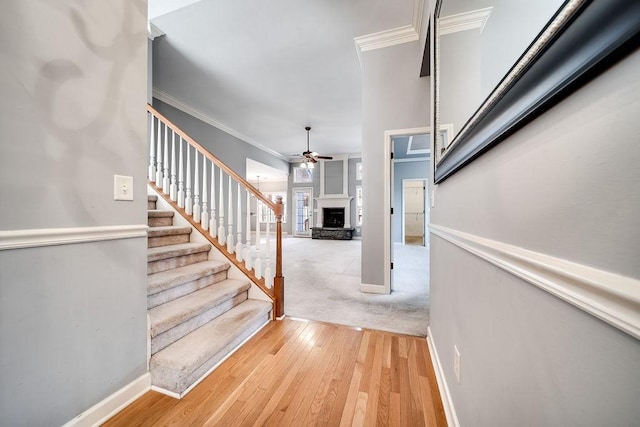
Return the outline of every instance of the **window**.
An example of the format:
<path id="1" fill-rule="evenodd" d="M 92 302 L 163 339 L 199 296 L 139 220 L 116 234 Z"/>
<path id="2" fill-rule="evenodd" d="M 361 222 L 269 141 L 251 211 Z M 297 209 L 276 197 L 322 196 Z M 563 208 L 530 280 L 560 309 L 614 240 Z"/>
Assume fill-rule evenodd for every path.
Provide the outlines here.
<path id="1" fill-rule="evenodd" d="M 293 178 L 293 183 L 313 183 L 313 169 L 304 168 L 300 167 L 294 167 L 293 170 L 294 171 Z"/>
<path id="2" fill-rule="evenodd" d="M 363 204 L 362 199 L 362 187 L 363 186 L 360 185 L 356 186 L 356 225 L 358 226 L 362 226 L 362 209 Z"/>
<path id="3" fill-rule="evenodd" d="M 275 223 L 276 221 L 275 215 L 273 211 L 261 203 L 260 202 L 258 212 L 261 224 L 267 222 L 271 223 Z M 283 210 L 282 223 L 286 223 L 286 194 L 278 192 L 271 193 L 267 192 L 268 193 L 262 193 L 265 197 L 275 203 L 278 197 L 282 197 L 283 206 Z"/>

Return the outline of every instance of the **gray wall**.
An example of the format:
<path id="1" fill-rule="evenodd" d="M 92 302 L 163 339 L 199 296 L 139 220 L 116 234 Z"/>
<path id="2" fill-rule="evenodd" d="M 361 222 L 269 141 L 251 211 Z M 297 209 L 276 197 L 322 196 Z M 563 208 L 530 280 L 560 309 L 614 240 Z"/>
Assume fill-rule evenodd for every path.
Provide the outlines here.
<path id="1" fill-rule="evenodd" d="M 640 388 L 640 341 L 439 237 L 431 236 L 431 330 L 461 426 L 490 426 L 523 425 L 620 426 L 637 425 L 640 415 L 638 392 Z M 435 188 L 435 207 L 431 211 L 431 223 L 637 279 L 640 278 L 640 191 L 640 156 L 639 139 L 640 83 L 636 75 L 640 65 L 640 51 L 631 55 Z M 453 346 L 460 348 L 462 381 L 458 384 L 453 373 Z"/>
<path id="2" fill-rule="evenodd" d="M 5 4 L 0 19 L 0 59 L 5 66 L 0 83 L 0 125 L 5 140 L 0 145 L 0 232 L 17 229 L 28 235 L 36 229 L 80 228 L 113 225 L 146 225 L 146 111 L 146 2 L 47 2 L 27 0 Z M 146 237 L 0 251 L 0 425 L 49 426 L 63 424 L 146 373 Z M 113 202 L 113 174 L 133 176 L 134 202 Z"/>
<path id="3" fill-rule="evenodd" d="M 383 212 L 384 174 L 384 165 L 388 160 L 384 158 L 384 132 L 388 130 L 430 126 L 429 105 L 429 79 L 419 77 L 422 53 L 419 42 L 412 42 L 382 49 L 367 51 L 362 54 L 363 70 L 363 142 L 362 147 L 363 173 L 366 178 L 363 182 L 363 192 L 362 265 L 362 284 L 384 285 L 384 237 L 381 232 L 384 228 L 384 218 L 387 213 Z"/>
<path id="4" fill-rule="evenodd" d="M 429 167 L 429 163 L 426 159 L 422 161 L 406 162 L 394 162 L 394 197 L 393 202 L 394 212 L 392 226 L 392 236 L 393 242 L 403 242 L 402 227 L 403 217 L 402 213 L 403 203 L 403 179 L 423 179 L 428 182 Z M 425 203 L 425 225 L 429 220 L 428 204 Z"/>

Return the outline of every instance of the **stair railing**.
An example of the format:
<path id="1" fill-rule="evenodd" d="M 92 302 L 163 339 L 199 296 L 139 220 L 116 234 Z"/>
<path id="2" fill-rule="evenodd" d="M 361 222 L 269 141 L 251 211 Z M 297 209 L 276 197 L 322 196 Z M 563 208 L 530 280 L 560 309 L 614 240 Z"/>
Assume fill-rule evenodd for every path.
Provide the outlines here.
<path id="1" fill-rule="evenodd" d="M 281 317 L 284 313 L 284 278 L 282 274 L 282 225 L 283 205 L 281 196 L 272 201 L 206 149 L 151 106 L 147 105 L 149 128 L 149 163 L 148 180 L 162 196 L 214 245 L 274 302 L 274 316 Z M 275 259 L 271 258 L 272 237 L 275 237 Z M 272 236 L 270 220 L 275 217 L 275 236 Z M 261 219 L 261 213 L 269 211 L 273 213 Z M 264 221 L 264 239 L 261 228 Z M 255 216 L 250 212 L 255 208 Z M 256 233 L 252 232 L 252 222 Z"/>

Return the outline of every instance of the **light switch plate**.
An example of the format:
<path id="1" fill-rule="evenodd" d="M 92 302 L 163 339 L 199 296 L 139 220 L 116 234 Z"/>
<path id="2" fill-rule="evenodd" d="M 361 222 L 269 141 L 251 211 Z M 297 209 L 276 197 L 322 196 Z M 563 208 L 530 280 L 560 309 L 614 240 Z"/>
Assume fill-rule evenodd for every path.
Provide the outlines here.
<path id="1" fill-rule="evenodd" d="M 133 201 L 133 177 L 117 175 L 114 175 L 114 200 L 129 201 Z"/>

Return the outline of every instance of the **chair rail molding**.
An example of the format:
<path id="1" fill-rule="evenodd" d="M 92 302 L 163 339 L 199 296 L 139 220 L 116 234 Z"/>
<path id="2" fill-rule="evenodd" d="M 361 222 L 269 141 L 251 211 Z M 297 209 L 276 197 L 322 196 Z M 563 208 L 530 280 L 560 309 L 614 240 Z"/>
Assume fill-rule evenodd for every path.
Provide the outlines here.
<path id="1" fill-rule="evenodd" d="M 430 224 L 429 229 L 431 233 L 548 292 L 591 314 L 640 340 L 640 280 L 620 275 L 508 244 L 455 230 L 440 225 Z"/>
<path id="2" fill-rule="evenodd" d="M 0 250 L 17 249 L 35 247 L 83 243 L 110 240 L 114 240 L 143 237 L 147 236 L 148 225 L 144 224 L 136 225 L 103 226 L 91 227 L 56 228 L 38 229 L 12 230 L 0 231 Z"/>

